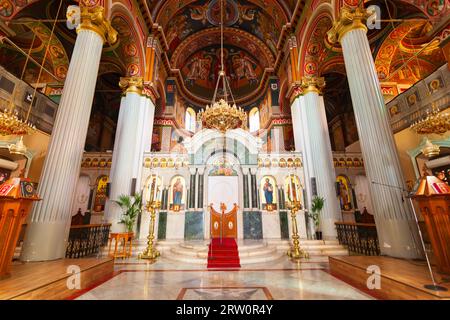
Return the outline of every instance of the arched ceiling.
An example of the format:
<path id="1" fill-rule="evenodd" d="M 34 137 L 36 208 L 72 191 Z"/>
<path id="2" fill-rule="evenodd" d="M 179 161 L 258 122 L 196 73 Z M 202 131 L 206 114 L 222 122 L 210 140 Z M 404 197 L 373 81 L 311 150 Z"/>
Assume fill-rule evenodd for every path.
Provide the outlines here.
<path id="1" fill-rule="evenodd" d="M 297 1 L 239 0 L 224 0 L 224 21 L 225 29 L 224 36 L 225 56 L 225 69 L 230 80 L 233 94 L 237 100 L 244 101 L 248 97 L 255 98 L 255 91 L 259 89 L 264 72 L 274 67 L 277 51 L 277 45 L 284 25 L 288 23 Z M 189 91 L 188 96 L 194 96 L 196 101 L 211 100 L 220 66 L 220 0 L 196 0 L 170 1 L 150 2 L 151 8 L 155 23 L 162 27 L 169 48 L 167 55 L 171 62 L 171 67 L 181 71 L 182 78 L 185 79 L 184 88 Z"/>

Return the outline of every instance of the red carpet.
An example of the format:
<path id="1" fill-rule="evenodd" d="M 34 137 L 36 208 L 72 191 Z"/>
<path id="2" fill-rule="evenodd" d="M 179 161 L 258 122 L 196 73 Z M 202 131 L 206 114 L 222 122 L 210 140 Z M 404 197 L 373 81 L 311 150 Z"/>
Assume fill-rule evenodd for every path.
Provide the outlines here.
<path id="1" fill-rule="evenodd" d="M 240 262 L 238 248 L 237 244 L 234 238 L 222 238 L 222 242 L 220 238 L 213 238 L 209 246 L 208 259 L 208 263 L 207 268 L 240 268 Z"/>

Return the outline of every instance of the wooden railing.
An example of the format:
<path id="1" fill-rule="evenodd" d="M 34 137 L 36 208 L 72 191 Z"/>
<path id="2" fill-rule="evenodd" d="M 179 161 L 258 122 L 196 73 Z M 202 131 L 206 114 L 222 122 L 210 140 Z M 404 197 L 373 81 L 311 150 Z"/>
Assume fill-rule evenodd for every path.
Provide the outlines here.
<path id="1" fill-rule="evenodd" d="M 101 248 L 107 245 L 111 224 L 91 224 L 89 225 L 79 225 L 71 226 L 69 235 L 68 244 L 66 251 L 66 258 L 79 258 L 89 256 L 98 253 Z"/>
<path id="2" fill-rule="evenodd" d="M 380 253 L 379 243 L 375 224 L 367 223 L 335 222 L 339 243 L 346 246 L 350 252 L 363 255 L 379 255 Z"/>

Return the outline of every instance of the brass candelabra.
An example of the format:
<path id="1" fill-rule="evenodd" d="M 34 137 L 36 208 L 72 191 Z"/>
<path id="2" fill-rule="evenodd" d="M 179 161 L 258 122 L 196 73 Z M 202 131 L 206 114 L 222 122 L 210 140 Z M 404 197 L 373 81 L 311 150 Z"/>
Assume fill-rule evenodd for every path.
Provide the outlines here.
<path id="1" fill-rule="evenodd" d="M 291 248 L 287 251 L 287 254 L 291 259 L 298 260 L 302 258 L 309 258 L 309 257 L 308 253 L 301 249 L 300 246 L 298 230 L 296 217 L 297 213 L 301 208 L 301 202 L 299 201 L 294 201 L 296 200 L 290 202 L 290 209 L 292 221 L 292 244 Z"/>
<path id="2" fill-rule="evenodd" d="M 147 259 L 153 262 L 160 256 L 160 252 L 155 248 L 154 240 L 155 236 L 154 235 L 155 223 L 156 211 L 160 208 L 161 202 L 159 201 L 149 201 L 146 206 L 146 209 L 150 214 L 151 219 L 149 229 L 149 234 L 147 238 L 148 239 L 147 243 L 147 247 L 145 251 L 139 254 L 138 259 Z"/>

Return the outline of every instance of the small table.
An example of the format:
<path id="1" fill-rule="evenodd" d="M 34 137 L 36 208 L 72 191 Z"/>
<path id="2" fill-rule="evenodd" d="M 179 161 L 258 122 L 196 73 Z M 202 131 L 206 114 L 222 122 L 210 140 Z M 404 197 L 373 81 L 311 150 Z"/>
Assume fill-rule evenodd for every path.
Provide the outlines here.
<path id="1" fill-rule="evenodd" d="M 131 233 L 126 232 L 128 233 L 110 233 L 109 238 L 109 246 L 108 255 L 114 258 L 127 258 L 131 257 L 132 253 L 132 240 L 134 235 L 135 234 Z M 118 252 L 118 247 L 119 243 L 122 243 L 122 250 Z M 115 243 L 113 252 L 111 252 L 111 250 L 113 239 Z"/>

